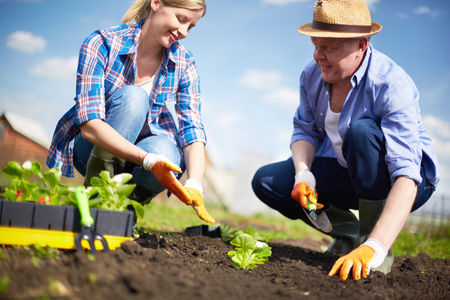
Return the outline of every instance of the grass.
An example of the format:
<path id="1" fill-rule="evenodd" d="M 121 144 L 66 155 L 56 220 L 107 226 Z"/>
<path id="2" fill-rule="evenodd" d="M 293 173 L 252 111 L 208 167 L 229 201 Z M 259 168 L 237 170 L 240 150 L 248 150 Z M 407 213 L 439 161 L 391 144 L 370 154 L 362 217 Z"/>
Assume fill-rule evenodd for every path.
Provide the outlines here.
<path id="1" fill-rule="evenodd" d="M 232 236 L 242 232 L 248 233 L 258 240 L 270 241 L 276 239 L 301 239 L 307 237 L 324 243 L 323 249 L 332 241 L 330 237 L 308 226 L 301 221 L 288 219 L 279 214 L 260 213 L 250 216 L 243 216 L 229 212 L 226 208 L 219 204 L 209 203 L 207 207 L 208 211 L 216 220 L 216 224 L 208 224 L 211 227 L 220 225 L 223 235 L 227 236 L 226 240 L 230 240 Z M 394 255 L 399 256 L 409 255 L 416 256 L 423 251 L 433 258 L 450 258 L 450 225 L 448 221 L 443 224 L 420 224 L 412 230 L 410 226 L 406 226 L 399 235 L 394 244 Z M 161 201 L 154 201 L 145 206 L 145 218 L 139 222 L 139 226 L 153 232 L 183 232 L 187 227 L 207 224 L 199 219 L 193 209 L 176 200 L 168 199 Z"/>

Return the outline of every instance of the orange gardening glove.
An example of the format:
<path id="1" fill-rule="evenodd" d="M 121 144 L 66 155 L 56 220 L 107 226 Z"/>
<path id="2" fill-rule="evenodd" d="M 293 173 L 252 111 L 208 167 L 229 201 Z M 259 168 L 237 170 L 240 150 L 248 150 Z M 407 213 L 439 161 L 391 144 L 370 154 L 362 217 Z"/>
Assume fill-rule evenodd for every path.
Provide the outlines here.
<path id="1" fill-rule="evenodd" d="M 293 189 L 291 193 L 291 197 L 300 204 L 304 208 L 310 210 L 314 210 L 323 208 L 322 204 L 317 203 L 318 195 L 315 189 L 316 181 L 313 173 L 308 170 L 298 172 L 295 176 L 295 181 Z"/>
<path id="2" fill-rule="evenodd" d="M 182 170 L 176 165 L 172 163 L 163 155 L 156 155 L 151 153 L 147 153 L 144 158 L 143 165 L 146 170 L 150 170 L 156 176 L 158 180 L 167 190 L 173 194 L 183 202 L 187 205 L 192 205 L 192 200 L 189 194 L 179 181 L 175 177 L 172 172 L 182 173 Z"/>
<path id="3" fill-rule="evenodd" d="M 302 207 L 309 210 L 308 205 L 309 207 L 309 203 L 316 205 L 317 203 L 317 193 L 314 192 L 306 183 L 302 181 L 302 182 L 296 184 L 293 189 L 291 193 L 291 197 L 299 203 L 300 203 Z"/>
<path id="4" fill-rule="evenodd" d="M 211 223 L 215 223 L 215 219 L 208 213 L 204 204 L 204 200 L 201 193 L 197 189 L 189 187 L 185 187 L 186 191 L 187 190 L 191 197 L 193 202 L 192 206 L 196 212 L 199 217 L 200 218 L 206 222 Z"/>
<path id="5" fill-rule="evenodd" d="M 351 268 L 352 270 L 352 275 L 354 280 L 359 280 L 361 277 L 361 271 L 364 278 L 366 279 L 371 269 L 378 267 L 382 264 L 387 254 L 386 248 L 380 243 L 374 239 L 368 239 L 365 243 L 361 245 L 348 254 L 338 259 L 332 268 L 328 275 L 331 276 L 335 275 L 340 269 L 339 278 L 345 280 L 346 280 Z"/>

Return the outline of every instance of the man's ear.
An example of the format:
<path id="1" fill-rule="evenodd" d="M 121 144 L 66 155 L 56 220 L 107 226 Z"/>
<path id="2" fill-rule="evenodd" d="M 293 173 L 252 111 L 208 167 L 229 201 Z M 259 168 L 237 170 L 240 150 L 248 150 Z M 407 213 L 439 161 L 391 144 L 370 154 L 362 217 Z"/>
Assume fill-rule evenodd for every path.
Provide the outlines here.
<path id="1" fill-rule="evenodd" d="M 367 48 L 369 44 L 369 42 L 367 38 L 366 37 L 362 37 L 364 38 L 359 39 L 358 44 L 358 50 L 362 52 L 364 52 Z"/>

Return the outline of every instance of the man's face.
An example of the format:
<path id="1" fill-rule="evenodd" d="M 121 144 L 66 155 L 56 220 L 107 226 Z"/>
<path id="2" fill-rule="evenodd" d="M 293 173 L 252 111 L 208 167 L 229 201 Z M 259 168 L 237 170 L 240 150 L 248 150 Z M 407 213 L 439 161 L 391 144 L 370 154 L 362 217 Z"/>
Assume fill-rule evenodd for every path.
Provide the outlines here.
<path id="1" fill-rule="evenodd" d="M 364 42 L 361 46 L 361 40 L 364 41 L 364 39 L 325 38 L 311 37 L 311 40 L 314 46 L 314 59 L 319 67 L 320 67 L 323 80 L 331 84 L 336 84 L 345 80 L 349 80 L 350 78 L 358 68 L 364 56 L 364 49 L 365 51 Z"/>

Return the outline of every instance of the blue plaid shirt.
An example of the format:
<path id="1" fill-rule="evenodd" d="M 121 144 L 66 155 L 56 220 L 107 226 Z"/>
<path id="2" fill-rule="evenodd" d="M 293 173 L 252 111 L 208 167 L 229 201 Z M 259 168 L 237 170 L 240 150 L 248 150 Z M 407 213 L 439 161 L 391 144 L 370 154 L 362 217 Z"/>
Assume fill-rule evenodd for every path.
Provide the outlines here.
<path id="1" fill-rule="evenodd" d="M 338 129 L 340 135 L 343 140 L 347 130 L 354 121 L 362 119 L 370 119 L 379 124 L 386 140 L 386 153 L 385 160 L 390 174 L 392 185 L 397 177 L 402 176 L 412 179 L 418 183 L 422 181 L 419 167 L 424 166 L 426 177 L 430 183 L 436 186 L 440 179 L 441 171 L 437 158 L 430 139 L 423 125 L 419 105 L 419 93 L 412 79 L 397 65 L 390 58 L 376 50 L 370 45 L 366 52 L 365 57 L 361 65 L 351 78 L 352 87 L 343 106 L 339 120 Z M 325 121 L 330 95 L 330 85 L 323 81 L 320 70 L 315 61 L 311 61 L 305 68 L 301 75 L 300 82 L 300 104 L 294 116 L 294 130 L 291 140 L 291 144 L 299 140 L 305 140 L 314 145 L 317 151 L 316 157 L 337 157 L 325 131 Z"/>
<path id="2" fill-rule="evenodd" d="M 133 85 L 135 80 L 137 47 L 141 32 L 142 21 L 135 25 L 126 24 L 96 31 L 87 38 L 81 46 L 78 65 L 75 104 L 59 121 L 55 130 L 47 159 L 47 165 L 51 168 L 55 167 L 59 168 L 64 176 L 74 177 L 73 157 L 74 139 L 79 134 L 81 125 L 91 119 L 105 119 L 105 101 L 118 89 L 126 85 Z M 165 50 L 159 74 L 155 81 L 155 85 L 149 97 L 150 105 L 148 124 L 152 133 L 157 135 L 166 136 L 177 145 L 182 156 L 182 148 L 191 143 L 198 141 L 206 143 L 206 137 L 201 119 L 200 82 L 195 63 L 192 54 L 177 42 L 174 42 L 171 47 Z M 169 105 L 174 105 L 178 118 L 178 129 L 169 110 Z"/>

